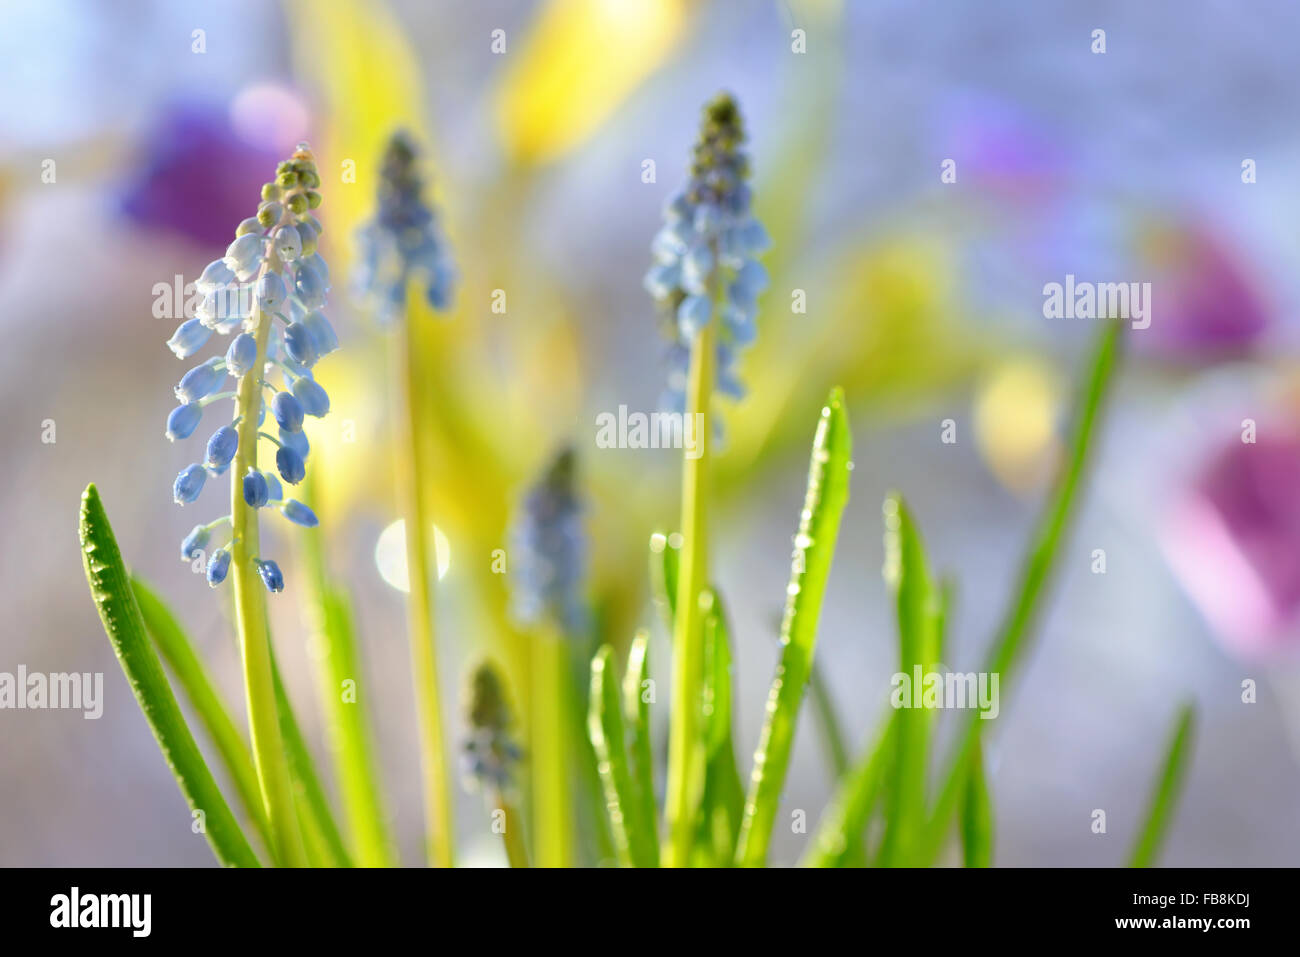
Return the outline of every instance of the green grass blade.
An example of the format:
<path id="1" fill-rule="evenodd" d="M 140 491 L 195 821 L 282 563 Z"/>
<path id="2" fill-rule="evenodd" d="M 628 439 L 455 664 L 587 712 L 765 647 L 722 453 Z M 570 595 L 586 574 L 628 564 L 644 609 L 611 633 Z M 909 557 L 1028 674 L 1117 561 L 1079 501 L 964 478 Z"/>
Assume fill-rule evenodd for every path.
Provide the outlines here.
<path id="1" fill-rule="evenodd" d="M 148 633 L 178 682 L 221 757 L 248 816 L 254 824 L 265 846 L 271 848 L 271 838 L 251 753 L 229 710 L 212 681 L 206 668 L 176 617 L 154 589 L 137 576 L 132 576 L 131 584 Z"/>
<path id="2" fill-rule="evenodd" d="M 992 866 L 994 824 L 993 810 L 983 766 L 982 748 L 977 739 L 968 776 L 961 817 L 961 829 L 964 865 L 969 868 L 986 868 Z"/>
<path id="3" fill-rule="evenodd" d="M 675 620 L 680 560 L 680 543 L 673 544 L 673 537 L 657 532 L 650 537 L 650 575 L 653 596 L 670 635 Z"/>
<path id="4" fill-rule="evenodd" d="M 697 839 L 697 848 L 706 866 L 731 866 L 743 815 L 744 789 L 736 763 L 732 724 L 733 700 L 733 660 L 728 622 L 725 607 L 716 589 L 707 589 L 702 599 L 705 632 L 704 735 L 706 745 L 705 786 L 701 802 Z"/>
<path id="5" fill-rule="evenodd" d="M 1161 775 L 1150 801 L 1145 822 L 1139 832 L 1130 861 L 1130 867 L 1148 867 L 1154 865 L 1168 830 L 1186 779 L 1194 743 L 1195 709 L 1190 702 L 1182 707 L 1170 740 Z"/>
<path id="6" fill-rule="evenodd" d="M 766 718 L 755 755 L 738 846 L 737 863 L 744 866 L 762 866 L 765 862 L 790 756 L 800 703 L 809 678 L 821 605 L 832 562 L 841 515 L 847 502 L 851 460 L 851 436 L 842 391 L 836 388 L 830 395 L 820 417 L 813 444 L 805 502 L 800 522 L 781 632 L 782 654 L 768 699 Z"/>
<path id="7" fill-rule="evenodd" d="M 891 709 L 884 716 L 875 742 L 871 749 L 842 781 L 823 815 L 810 847 L 802 862 L 805 867 L 858 866 L 865 862 L 864 844 L 867 826 L 874 810 L 880 803 L 885 790 L 884 786 L 896 756 L 897 711 Z"/>
<path id="8" fill-rule="evenodd" d="M 925 677 L 936 672 L 941 635 L 942 599 L 930 574 L 920 534 L 903 500 L 895 494 L 888 497 L 884 505 L 885 528 L 886 579 L 895 593 L 900 647 L 900 672 L 910 687 L 912 703 L 919 705 Z M 896 754 L 880 862 L 885 866 L 905 866 L 911 864 L 926 823 L 926 784 L 930 738 L 936 712 L 922 707 L 903 707 L 899 710 L 895 740 Z"/>
<path id="9" fill-rule="evenodd" d="M 317 866 L 352 867 L 351 860 L 331 810 L 318 774 L 283 684 L 278 666 L 273 654 L 272 659 L 272 675 L 277 708 L 303 836 L 309 853 L 314 852 Z"/>
<path id="10" fill-rule="evenodd" d="M 627 668 L 624 678 L 623 699 L 625 724 L 628 729 L 629 762 L 636 799 L 640 806 L 641 820 L 648 822 L 646 832 L 650 867 L 658 867 L 659 847 L 657 827 L 657 809 L 654 782 L 653 748 L 651 734 L 650 711 L 646 682 L 650 680 L 648 651 L 649 635 L 642 631 L 634 638 L 629 652 Z"/>
<path id="11" fill-rule="evenodd" d="M 95 484 L 87 485 L 80 506 L 79 531 L 84 568 L 91 594 L 117 658 L 168 765 L 192 811 L 203 812 L 204 833 L 218 861 L 225 866 L 260 867 L 257 858 L 220 791 L 186 723 L 165 676 L 161 663 L 148 638 L 147 630 L 107 516 Z"/>
<path id="12" fill-rule="evenodd" d="M 622 866 L 650 866 L 647 832 L 654 824 L 642 819 L 643 806 L 636 796 L 627 757 L 620 690 L 614 670 L 612 647 L 604 644 L 592 660 L 588 723 L 589 736 L 598 760 L 598 769 L 604 789 L 606 808 L 617 855 Z"/>
<path id="13" fill-rule="evenodd" d="M 849 758 L 843 730 L 833 698 L 818 662 L 815 658 L 811 665 L 809 690 L 817 727 L 825 749 L 828 767 L 831 773 L 832 785 L 837 784 L 849 771 Z"/>
<path id="14" fill-rule="evenodd" d="M 1120 353 L 1122 322 L 1108 321 L 1099 334 L 1091 359 L 1089 376 L 1082 385 L 1065 466 L 1049 498 L 1037 528 L 1009 610 L 988 659 L 985 671 L 998 674 L 1001 687 L 1006 689 L 1008 677 L 1026 650 L 1029 631 L 1040 605 L 1074 511 L 1076 499 L 1104 403 Z M 941 851 L 963 790 L 978 732 L 978 714 L 972 711 L 963 717 L 964 724 L 929 825 L 925 861 L 933 861 Z"/>
<path id="15" fill-rule="evenodd" d="M 350 600 L 346 590 L 330 582 L 320 535 L 310 533 L 302 536 L 304 563 L 308 571 L 307 616 L 319 647 L 316 664 L 317 696 L 337 767 L 339 791 L 348 835 L 359 866 L 386 867 L 398 864 L 395 843 L 389 828 L 389 816 L 382 796 L 369 706 L 371 683 L 363 676 Z M 308 490 L 304 500 L 311 507 L 312 490 Z"/>

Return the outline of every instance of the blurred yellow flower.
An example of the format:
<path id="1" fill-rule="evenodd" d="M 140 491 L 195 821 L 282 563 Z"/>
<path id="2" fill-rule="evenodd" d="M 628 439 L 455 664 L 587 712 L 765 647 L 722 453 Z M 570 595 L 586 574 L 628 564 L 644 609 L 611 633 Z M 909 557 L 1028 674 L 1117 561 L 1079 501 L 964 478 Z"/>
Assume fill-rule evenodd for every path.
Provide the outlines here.
<path id="1" fill-rule="evenodd" d="M 977 446 L 988 467 L 1005 486 L 1018 493 L 1030 491 L 1046 480 L 1062 449 L 1055 429 L 1063 398 L 1059 376 L 1045 360 L 1029 356 L 1017 356 L 999 363 L 979 386 L 974 407 L 974 423 Z"/>
<path id="2" fill-rule="evenodd" d="M 518 53 L 509 48 L 510 37 L 505 38 L 508 66 L 497 98 L 497 116 L 506 151 L 514 160 L 525 163 L 544 163 L 562 154 L 588 138 L 641 83 L 662 64 L 682 34 L 686 20 L 685 0 L 553 0 L 546 4 Z"/>

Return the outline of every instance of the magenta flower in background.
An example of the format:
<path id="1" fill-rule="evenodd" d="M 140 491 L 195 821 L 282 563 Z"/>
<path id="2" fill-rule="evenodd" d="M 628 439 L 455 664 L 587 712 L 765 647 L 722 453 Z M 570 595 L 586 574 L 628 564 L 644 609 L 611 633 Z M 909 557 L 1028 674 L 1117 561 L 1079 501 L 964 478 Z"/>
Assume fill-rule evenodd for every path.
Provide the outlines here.
<path id="1" fill-rule="evenodd" d="M 1239 355 L 1254 345 L 1270 324 L 1270 309 L 1256 280 L 1247 273 L 1236 253 L 1205 224 L 1154 227 L 1144 238 L 1144 251 L 1156 271 L 1153 277 L 1153 315 L 1151 327 L 1138 337 L 1143 345 L 1172 359 L 1206 361 Z"/>
<path id="2" fill-rule="evenodd" d="M 1167 558 L 1188 592 L 1230 652 L 1243 657 L 1254 657 L 1300 647 L 1300 423 L 1268 424 L 1261 420 L 1254 445 L 1235 438 L 1216 450 L 1174 507 L 1165 538 Z"/>
<path id="3" fill-rule="evenodd" d="M 140 149 L 140 161 L 131 167 L 138 171 L 124 189 L 120 207 L 125 216 L 143 227 L 179 233 L 203 246 L 224 248 L 229 242 L 229 222 L 243 217 L 249 194 L 256 195 L 267 173 L 287 150 L 306 133 L 307 112 L 292 90 L 265 84 L 251 87 L 235 98 L 230 109 L 209 103 L 179 102 L 164 109 Z"/>

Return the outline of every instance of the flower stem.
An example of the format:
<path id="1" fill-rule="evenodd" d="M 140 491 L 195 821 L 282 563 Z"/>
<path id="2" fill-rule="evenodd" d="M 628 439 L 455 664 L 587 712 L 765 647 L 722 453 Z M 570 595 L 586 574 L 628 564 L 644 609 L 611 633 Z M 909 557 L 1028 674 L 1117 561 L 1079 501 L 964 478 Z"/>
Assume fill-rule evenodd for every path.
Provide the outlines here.
<path id="1" fill-rule="evenodd" d="M 522 830 L 522 819 L 517 807 L 499 791 L 495 794 L 495 808 L 501 811 L 504 817 L 502 835 L 510 868 L 528 868 L 529 864 L 527 852 Z"/>
<path id="2" fill-rule="evenodd" d="M 231 570 L 253 755 L 277 863 L 283 866 L 302 867 L 306 861 L 294 807 L 289 774 L 276 707 L 264 592 L 255 564 L 259 548 L 258 512 L 244 501 L 241 478 L 250 468 L 257 468 L 257 427 L 262 377 L 271 323 L 257 308 L 253 314 L 257 352 L 254 367 L 239 380 L 235 409 L 239 418 L 237 451 L 231 469 L 231 516 L 233 536 Z"/>
<path id="3" fill-rule="evenodd" d="M 563 635 L 548 627 L 536 636 L 537 661 L 534 668 L 535 688 L 533 695 L 532 754 L 534 793 L 534 826 L 536 859 L 539 867 L 554 868 L 569 867 L 572 862 L 573 829 L 572 825 L 573 801 L 569 744 L 571 737 L 569 726 L 570 710 L 568 644 Z"/>
<path id="4" fill-rule="evenodd" d="M 695 813 L 702 785 L 703 751 L 701 745 L 703 669 L 703 621 L 699 600 L 707 580 L 707 534 L 705 508 L 708 454 L 712 436 L 709 409 L 713 385 L 715 319 L 701 329 L 693 344 L 685 413 L 698 423 L 696 456 L 684 455 L 681 530 L 683 536 L 674 627 L 672 701 L 666 805 L 665 809 L 668 832 L 667 867 L 685 867 L 689 861 Z"/>
<path id="5" fill-rule="evenodd" d="M 395 440 L 400 501 L 403 509 L 410 593 L 408 622 L 411 665 L 417 705 L 426 824 L 426 852 L 430 866 L 451 867 L 453 863 L 453 826 L 435 647 L 433 572 L 436 567 L 436 553 L 424 496 L 424 480 L 419 449 L 421 430 L 426 427 L 422 413 L 419 351 L 414 340 L 412 324 L 418 312 L 419 291 L 414 283 L 408 291 L 408 305 L 394 341 L 397 352 L 393 359 L 399 387 L 395 410 L 403 428 Z"/>

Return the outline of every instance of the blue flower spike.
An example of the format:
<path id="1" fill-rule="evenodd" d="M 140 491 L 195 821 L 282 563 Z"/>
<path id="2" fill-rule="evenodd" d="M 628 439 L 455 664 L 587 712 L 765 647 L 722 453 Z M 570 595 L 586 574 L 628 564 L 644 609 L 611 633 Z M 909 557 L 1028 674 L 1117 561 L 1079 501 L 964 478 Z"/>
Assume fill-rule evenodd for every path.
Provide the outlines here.
<path id="1" fill-rule="evenodd" d="M 513 616 L 524 625 L 548 623 L 569 635 L 580 635 L 586 626 L 582 588 L 585 570 L 586 542 L 582 526 L 582 507 L 576 489 L 576 455 L 572 449 L 566 448 L 557 454 L 535 485 L 528 491 L 511 529 L 512 575 L 511 602 Z"/>
<path id="2" fill-rule="evenodd" d="M 181 543 L 181 558 L 191 562 L 208 552 L 206 579 L 214 588 L 226 580 L 234 560 L 252 561 L 264 585 L 272 592 L 282 591 L 285 580 L 276 562 L 242 554 L 232 531 L 258 519 L 243 509 L 277 508 L 290 522 L 307 528 L 318 526 L 318 517 L 305 503 L 284 499 L 282 482 L 296 485 L 305 479 L 309 442 L 303 431 L 305 417 L 323 417 L 330 409 L 329 395 L 314 379 L 311 370 L 322 357 L 338 349 L 338 337 L 322 312 L 330 289 L 329 269 L 319 252 L 321 225 L 313 212 L 320 206 L 320 178 L 310 149 L 304 143 L 276 168 L 273 180 L 264 185 L 254 214 L 240 221 L 224 256 L 207 264 L 194 286 L 201 298 L 194 317 L 181 323 L 166 344 L 182 360 L 198 354 L 218 336 L 233 336 L 218 354 L 187 370 L 174 390 L 178 403 L 167 416 L 166 438 L 174 442 L 190 438 L 199 427 L 207 406 L 224 398 L 235 398 L 234 411 L 214 425 L 201 462 L 185 466 L 173 483 L 173 499 L 183 506 L 197 501 L 208 478 L 232 471 L 231 482 L 239 482 L 235 514 L 195 526 Z M 251 436 L 246 418 L 255 419 L 258 428 L 273 417 L 279 436 L 274 472 L 258 466 L 256 446 L 241 450 L 240 433 Z M 284 371 L 284 390 L 265 395 L 272 369 Z M 236 381 L 232 391 L 219 391 L 227 374 Z M 252 403 L 246 376 L 257 376 Z M 227 524 L 227 535 L 217 540 L 215 530 Z"/>
<path id="3" fill-rule="evenodd" d="M 642 283 L 661 309 L 670 340 L 670 381 L 662 403 L 666 411 L 683 409 L 686 378 L 672 362 L 685 351 L 686 356 L 700 331 L 715 320 L 721 320 L 715 336 L 717 355 L 717 392 L 735 398 L 744 393 L 733 366 L 740 350 L 754 342 L 758 295 L 768 286 L 767 272 L 755 258 L 771 245 L 765 229 L 752 215 L 748 157 L 743 148 L 745 137 L 740 111 L 732 96 L 723 93 L 706 105 L 699 139 L 693 150 L 690 179 L 684 189 L 670 199 L 664 210 L 664 225 L 650 246 L 655 261 Z"/>
<path id="4" fill-rule="evenodd" d="M 408 134 L 399 132 L 390 139 L 381 165 L 377 215 L 357 233 L 359 266 L 353 279 L 357 297 L 369 306 L 381 324 L 388 324 L 405 310 L 406 289 L 413 279 L 419 282 L 428 302 L 435 310 L 444 311 L 451 305 L 456 271 L 435 211 L 424 199 L 425 185 L 418 168 L 418 156 L 414 143 Z"/>

